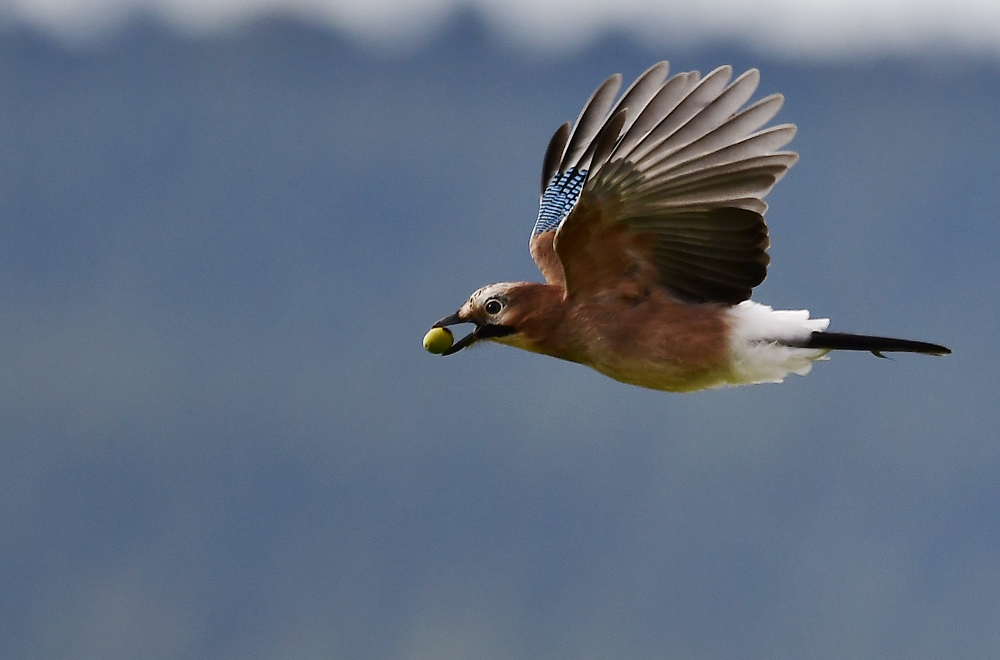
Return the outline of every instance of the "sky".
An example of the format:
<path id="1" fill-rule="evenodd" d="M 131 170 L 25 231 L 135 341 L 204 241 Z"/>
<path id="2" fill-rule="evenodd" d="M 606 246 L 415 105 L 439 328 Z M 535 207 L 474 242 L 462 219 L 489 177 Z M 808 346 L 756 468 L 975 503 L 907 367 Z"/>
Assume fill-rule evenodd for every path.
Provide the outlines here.
<path id="1" fill-rule="evenodd" d="M 1000 172 L 1000 69 L 991 48 L 825 59 L 712 41 L 670 47 L 617 33 L 539 56 L 481 15 L 461 13 L 406 49 L 384 48 L 310 21 L 264 20 L 236 29 L 192 35 L 152 20 L 133 22 L 97 41 L 68 43 L 21 25 L 0 33 L 0 549 L 0 658 L 162 658 L 555 659 L 993 658 L 1000 643 L 1000 410 L 996 404 Z M 761 97 L 780 91 L 787 99 L 776 120 L 796 123 L 798 162 L 768 196 L 772 263 L 755 300 L 832 319 L 831 329 L 941 342 L 955 352 L 946 357 L 840 354 L 783 383 L 677 395 L 622 385 L 583 367 L 495 345 L 438 358 L 421 349 L 422 334 L 485 283 L 540 279 L 526 246 L 536 212 L 541 159 L 550 136 L 611 72 L 631 79 L 662 58 L 676 71 L 759 67 Z"/>
<path id="2" fill-rule="evenodd" d="M 547 53 L 577 47 L 607 31 L 624 31 L 654 46 L 718 41 L 739 44 L 789 56 L 823 58 L 892 53 L 915 54 L 928 49 L 1000 53 L 1000 6 L 991 0 L 845 0 L 838 2 L 801 2 L 794 0 L 704 0 L 696 3 L 673 0 L 627 0 L 619 3 L 596 0 L 382 0 L 359 2 L 352 0 L 6 0 L 0 4 L 0 14 L 9 21 L 37 26 L 71 43 L 95 40 L 137 15 L 154 15 L 181 29 L 201 33 L 222 31 L 263 16 L 278 13 L 332 26 L 365 41 L 393 48 L 410 47 L 431 37 L 457 10 L 472 9 L 481 13 L 491 25 L 522 46 Z"/>

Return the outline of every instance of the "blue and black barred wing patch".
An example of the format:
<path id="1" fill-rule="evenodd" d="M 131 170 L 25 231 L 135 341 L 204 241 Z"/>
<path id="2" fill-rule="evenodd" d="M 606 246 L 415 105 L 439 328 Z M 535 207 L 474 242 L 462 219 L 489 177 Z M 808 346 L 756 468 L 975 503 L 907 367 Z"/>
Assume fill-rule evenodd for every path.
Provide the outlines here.
<path id="1" fill-rule="evenodd" d="M 532 233 L 532 237 L 548 231 L 554 231 L 573 209 L 577 202 L 587 178 L 587 170 L 580 170 L 572 169 L 553 178 L 545 190 L 541 198 L 539 212 Z"/>

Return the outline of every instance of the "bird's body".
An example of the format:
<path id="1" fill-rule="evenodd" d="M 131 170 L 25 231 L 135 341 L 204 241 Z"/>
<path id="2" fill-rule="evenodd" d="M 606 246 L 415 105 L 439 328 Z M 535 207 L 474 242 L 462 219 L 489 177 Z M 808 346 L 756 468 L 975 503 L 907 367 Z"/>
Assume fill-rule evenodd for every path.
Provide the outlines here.
<path id="1" fill-rule="evenodd" d="M 697 389 L 715 383 L 726 371 L 725 353 L 728 330 L 721 316 L 702 306 L 685 307 L 659 291 L 652 291 L 629 298 L 626 305 L 620 305 L 622 298 L 611 294 L 581 300 L 564 298 L 559 287 L 539 284 L 521 284 L 526 294 L 546 300 L 547 313 L 531 315 L 518 324 L 520 332 L 497 339 L 501 343 L 591 366 L 598 371 L 617 380 L 655 389 Z"/>
<path id="2" fill-rule="evenodd" d="M 806 311 L 779 311 L 748 301 L 733 307 L 712 303 L 685 306 L 656 288 L 641 296 L 608 294 L 582 299 L 567 298 L 562 287 L 538 283 L 518 282 L 489 285 L 472 297 L 478 303 L 500 294 L 506 298 L 505 309 L 518 312 L 504 321 L 518 328 L 518 332 L 492 338 L 494 342 L 586 365 L 618 381 L 656 390 L 691 391 L 725 385 L 778 382 L 791 372 L 805 375 L 814 360 L 821 359 L 829 349 L 803 348 L 780 343 L 806 340 L 812 331 L 823 330 L 830 322 L 825 319 L 809 319 Z M 475 302 L 458 313 L 475 320 Z"/>
<path id="3" fill-rule="evenodd" d="M 951 351 L 941 346 L 914 341 L 826 332 L 828 319 L 810 319 L 807 311 L 777 311 L 749 300 L 750 292 L 766 276 L 768 237 L 762 198 L 798 157 L 793 152 L 777 151 L 793 137 L 795 128 L 788 124 L 757 130 L 775 115 L 783 98 L 774 94 L 740 111 L 756 87 L 758 75 L 753 69 L 728 85 L 731 69 L 723 66 L 703 78 L 690 71 L 667 79 L 667 64 L 661 62 L 645 72 L 613 106 L 621 76 L 610 77 L 593 95 L 571 131 L 568 123 L 558 129 L 544 158 L 541 205 L 528 247 L 547 283 L 503 282 L 478 289 L 456 313 L 438 322 L 435 327 L 474 322 L 475 330 L 442 353 L 447 355 L 484 339 L 583 364 L 619 381 L 657 390 L 690 391 L 726 385 L 781 381 L 788 373 L 805 374 L 832 349 L 918 352 L 942 355 Z"/>

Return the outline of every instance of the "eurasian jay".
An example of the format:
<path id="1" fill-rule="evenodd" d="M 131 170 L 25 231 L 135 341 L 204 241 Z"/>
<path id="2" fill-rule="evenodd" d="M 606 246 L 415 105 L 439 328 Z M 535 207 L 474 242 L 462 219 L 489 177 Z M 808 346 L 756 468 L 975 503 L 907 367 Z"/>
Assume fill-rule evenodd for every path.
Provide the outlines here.
<path id="1" fill-rule="evenodd" d="M 447 356 L 484 339 L 586 365 L 616 380 L 647 388 L 682 392 L 729 385 L 782 381 L 788 373 L 807 374 L 813 362 L 835 349 L 872 351 L 877 356 L 893 351 L 946 355 L 950 349 L 924 342 L 826 331 L 829 319 L 810 319 L 808 310 L 778 311 L 750 300 L 751 290 L 766 278 L 769 240 L 763 198 L 799 157 L 781 149 L 794 137 L 795 125 L 785 124 L 763 128 L 783 105 L 782 95 L 771 95 L 741 110 L 758 86 L 759 71 L 749 70 L 730 84 L 732 67 L 721 66 L 702 78 L 694 71 L 668 77 L 667 62 L 648 68 L 615 103 L 623 77 L 612 75 L 591 96 L 573 127 L 567 121 L 553 135 L 544 158 L 539 212 L 529 241 L 530 252 L 547 283 L 503 282 L 477 289 L 457 312 L 435 323 L 432 332 L 444 335 L 446 326 L 473 322 L 475 330 L 452 345 L 449 332 L 440 352 Z"/>

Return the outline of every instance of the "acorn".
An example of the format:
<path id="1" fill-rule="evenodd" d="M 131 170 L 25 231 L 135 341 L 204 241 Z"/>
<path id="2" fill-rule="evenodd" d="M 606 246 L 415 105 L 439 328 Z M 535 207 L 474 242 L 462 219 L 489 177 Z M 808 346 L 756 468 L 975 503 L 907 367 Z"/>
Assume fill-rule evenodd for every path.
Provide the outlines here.
<path id="1" fill-rule="evenodd" d="M 442 354 L 452 346 L 454 339 L 451 331 L 443 327 L 433 327 L 425 335 L 423 339 L 423 347 L 429 352 L 435 354 Z"/>

